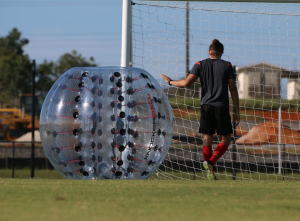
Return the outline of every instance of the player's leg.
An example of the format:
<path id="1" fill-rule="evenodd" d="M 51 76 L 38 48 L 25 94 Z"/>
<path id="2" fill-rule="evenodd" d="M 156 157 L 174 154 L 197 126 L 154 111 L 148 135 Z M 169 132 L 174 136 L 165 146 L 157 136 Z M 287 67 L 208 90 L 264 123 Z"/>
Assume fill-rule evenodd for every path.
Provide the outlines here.
<path id="1" fill-rule="evenodd" d="M 203 133 L 203 153 L 204 161 L 203 166 L 206 171 L 207 171 L 207 176 L 209 180 L 211 180 L 216 179 L 213 171 L 213 167 L 212 167 L 206 162 L 211 158 L 212 154 L 212 148 L 213 134 L 215 133 L 216 127 L 215 116 L 214 111 L 214 107 L 213 107 L 209 105 L 202 105 L 201 108 L 201 115 L 199 133 Z"/>
<path id="2" fill-rule="evenodd" d="M 225 153 L 229 146 L 231 141 L 232 128 L 231 121 L 231 117 L 229 113 L 229 109 L 225 108 L 219 108 L 215 107 L 215 114 L 217 129 L 217 134 L 222 136 L 221 137 L 221 142 L 216 148 L 212 156 L 209 160 L 208 162 L 212 165 L 214 165 L 221 156 Z"/>
<path id="3" fill-rule="evenodd" d="M 214 165 L 221 156 L 223 156 L 223 155 L 227 150 L 230 144 L 231 140 L 231 134 L 226 134 L 228 135 L 221 135 L 221 142 L 216 148 L 213 155 L 212 156 L 209 160 L 212 165 Z"/>
<path id="4" fill-rule="evenodd" d="M 212 147 L 213 135 L 205 134 L 203 134 L 203 153 L 204 161 L 206 161 L 210 159 L 212 155 Z"/>

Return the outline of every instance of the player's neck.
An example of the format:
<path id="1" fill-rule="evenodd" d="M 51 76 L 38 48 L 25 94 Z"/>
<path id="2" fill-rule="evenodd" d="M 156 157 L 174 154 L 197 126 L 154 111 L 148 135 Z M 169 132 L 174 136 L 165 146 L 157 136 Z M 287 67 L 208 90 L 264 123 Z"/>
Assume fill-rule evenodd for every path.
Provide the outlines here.
<path id="1" fill-rule="evenodd" d="M 210 55 L 209 58 L 212 59 L 220 59 L 222 57 L 218 57 Z"/>

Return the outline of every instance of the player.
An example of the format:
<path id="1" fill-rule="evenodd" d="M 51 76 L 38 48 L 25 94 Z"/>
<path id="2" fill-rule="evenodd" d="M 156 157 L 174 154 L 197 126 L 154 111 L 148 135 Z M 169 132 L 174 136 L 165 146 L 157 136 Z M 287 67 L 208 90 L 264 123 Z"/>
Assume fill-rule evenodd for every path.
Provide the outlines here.
<path id="1" fill-rule="evenodd" d="M 178 87 L 190 87 L 199 77 L 201 84 L 201 115 L 199 133 L 203 133 L 203 152 L 204 160 L 203 167 L 206 169 L 209 180 L 217 180 L 213 170 L 213 166 L 217 161 L 226 151 L 230 144 L 232 131 L 231 118 L 229 112 L 229 106 L 228 85 L 235 108 L 239 106 L 239 98 L 235 82 L 235 78 L 231 62 L 222 60 L 221 58 L 224 51 L 224 47 L 222 43 L 220 43 L 218 39 L 214 39 L 209 47 L 208 54 L 209 52 L 209 58 L 202 61 L 197 62 L 193 67 L 190 74 L 188 75 L 186 79 L 175 81 L 171 80 L 168 76 L 162 75 L 160 76 L 169 84 Z M 212 152 L 212 147 L 213 135 L 216 131 L 221 137 L 221 143 L 216 148 L 213 155 Z M 238 126 L 240 119 L 239 108 L 236 108 L 235 121 Z"/>

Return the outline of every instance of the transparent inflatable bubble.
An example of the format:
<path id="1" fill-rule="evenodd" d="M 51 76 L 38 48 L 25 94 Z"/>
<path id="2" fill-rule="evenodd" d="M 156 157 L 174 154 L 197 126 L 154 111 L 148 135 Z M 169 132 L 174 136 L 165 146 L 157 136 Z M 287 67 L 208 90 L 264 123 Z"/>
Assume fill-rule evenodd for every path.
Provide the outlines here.
<path id="1" fill-rule="evenodd" d="M 101 67 L 91 68 L 71 68 L 58 79 L 49 92 L 43 105 L 40 118 L 40 130 L 43 147 L 50 161 L 63 177 L 71 179 L 147 179 L 156 171 L 164 159 L 171 143 L 173 130 L 172 113 L 170 105 L 166 96 L 154 78 L 144 70 L 135 68 Z"/>

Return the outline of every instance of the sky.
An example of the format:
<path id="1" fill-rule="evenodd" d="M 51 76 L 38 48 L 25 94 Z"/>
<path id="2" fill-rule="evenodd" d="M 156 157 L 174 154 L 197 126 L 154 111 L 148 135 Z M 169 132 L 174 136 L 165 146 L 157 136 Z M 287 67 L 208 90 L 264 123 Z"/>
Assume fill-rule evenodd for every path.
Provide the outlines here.
<path id="1" fill-rule="evenodd" d="M 97 64 L 103 66 L 120 66 L 122 15 L 122 0 L 109 0 L 87 1 L 79 0 L 75 1 L 69 0 L 56 1 L 44 0 L 35 1 L 25 0 L 20 1 L 8 0 L 0 0 L 0 37 L 6 36 L 13 28 L 17 28 L 22 34 L 22 37 L 30 40 L 29 44 L 25 48 L 25 53 L 29 55 L 31 59 L 35 59 L 38 64 L 43 62 L 44 59 L 55 61 L 64 53 L 76 50 L 87 58 L 93 56 Z"/>
<path id="2" fill-rule="evenodd" d="M 49 61 L 55 61 L 63 54 L 75 50 L 80 53 L 86 58 L 93 56 L 98 66 L 120 66 L 122 19 L 122 0 L 61 0 L 0 0 L 0 37 L 6 36 L 14 27 L 22 32 L 22 37 L 29 39 L 30 43 L 24 48 L 26 53 L 39 64 L 45 59 Z M 217 13 L 217 16 L 206 10 L 194 10 L 191 14 L 191 22 L 193 27 L 190 31 L 192 40 L 190 57 L 190 69 L 196 61 L 207 58 L 207 49 L 210 41 L 216 36 L 225 42 L 227 49 L 223 59 L 227 59 L 240 66 L 264 60 L 270 63 L 280 61 L 280 65 L 287 68 L 294 67 L 294 59 L 298 57 L 298 47 L 293 47 L 297 32 L 295 27 L 289 27 L 285 24 L 297 25 L 299 21 L 286 23 L 290 19 L 299 19 L 295 16 L 284 16 L 272 18 L 267 15 L 255 15 L 258 19 L 252 19 L 252 14 L 237 14 L 231 17 L 229 13 Z M 160 73 L 166 74 L 175 80 L 184 77 L 184 21 L 185 11 L 180 9 L 174 15 L 163 8 L 159 9 L 147 9 L 136 5 L 132 13 L 143 18 L 136 17 L 134 24 L 134 38 L 140 38 L 134 44 L 134 49 L 136 64 L 152 73 L 158 79 Z M 288 6 L 277 8 L 269 7 L 274 11 L 278 10 L 299 13 L 298 8 Z M 283 78 L 283 96 L 286 97 L 286 88 L 287 80 Z M 156 16 L 160 14 L 165 15 L 158 24 Z M 286 57 L 282 49 L 288 49 L 291 57 Z M 149 25 L 150 29 L 140 31 L 140 27 Z M 256 7 L 256 10 L 268 10 L 262 6 Z M 238 36 L 241 31 L 242 41 L 235 40 Z M 279 38 L 282 42 L 283 48 L 278 46 Z M 213 3 L 207 3 L 209 10 Z M 288 48 L 284 46 L 289 38 Z M 166 26 L 164 20 L 172 25 Z M 273 29 L 270 22 L 275 22 Z M 243 3 L 238 7 L 243 9 Z M 197 4 L 202 7 L 202 3 Z M 260 49 L 265 51 L 260 53 Z M 258 31 L 258 35 L 254 34 Z"/>

